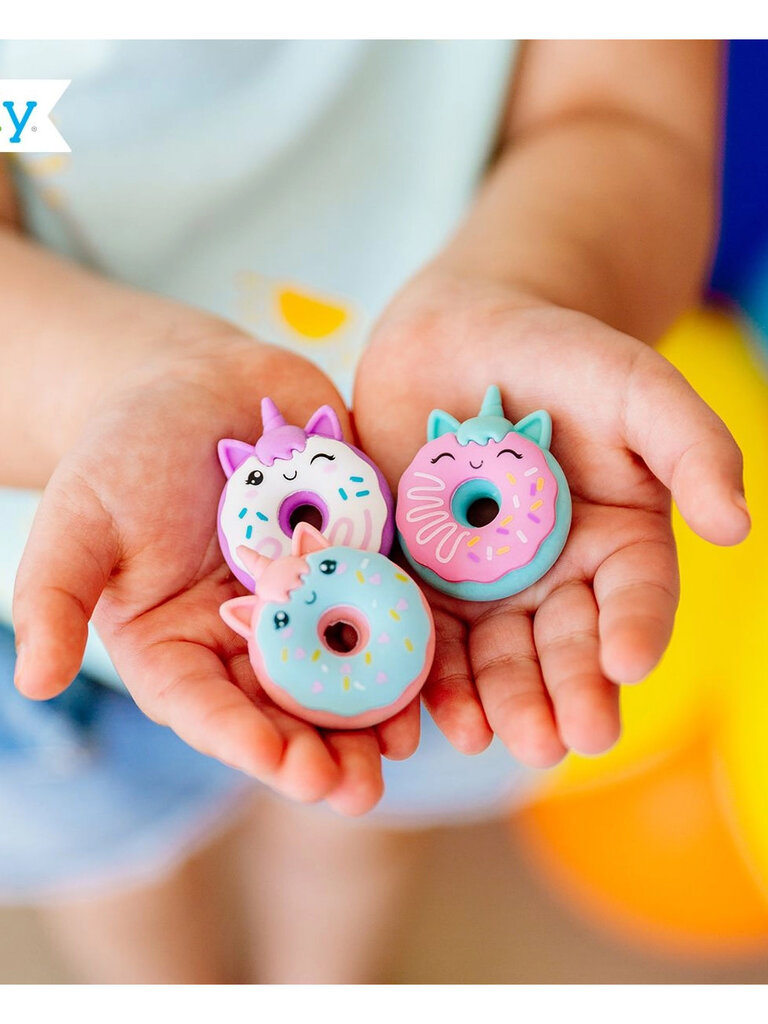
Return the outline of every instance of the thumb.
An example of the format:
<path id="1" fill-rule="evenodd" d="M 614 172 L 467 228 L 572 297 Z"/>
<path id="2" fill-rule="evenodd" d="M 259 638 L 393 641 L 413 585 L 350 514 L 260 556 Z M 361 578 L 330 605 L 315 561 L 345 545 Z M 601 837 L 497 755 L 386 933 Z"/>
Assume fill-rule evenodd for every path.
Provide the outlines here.
<path id="1" fill-rule="evenodd" d="M 647 348 L 638 358 L 631 378 L 624 414 L 625 440 L 629 447 L 643 458 L 650 469 L 669 489 L 685 521 L 702 538 L 719 545 L 739 544 L 748 535 L 751 524 L 744 494 L 742 453 L 726 425 L 698 395 L 679 372 L 659 354 Z"/>
<path id="2" fill-rule="evenodd" d="M 93 492 L 82 484 L 56 480 L 55 474 L 45 492 L 35 517 L 16 577 L 13 605 L 13 619 L 18 649 L 15 682 L 21 694 L 33 699 L 47 699 L 57 695 L 69 685 L 79 671 L 88 635 L 88 621 L 117 559 L 118 547 L 111 518 Z"/>

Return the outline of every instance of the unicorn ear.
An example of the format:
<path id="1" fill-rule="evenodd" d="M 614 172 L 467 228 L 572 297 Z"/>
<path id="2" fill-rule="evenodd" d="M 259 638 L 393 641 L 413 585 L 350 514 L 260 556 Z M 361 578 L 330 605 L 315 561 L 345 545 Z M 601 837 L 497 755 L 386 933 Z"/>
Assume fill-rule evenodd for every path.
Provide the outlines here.
<path id="1" fill-rule="evenodd" d="M 448 413 L 438 409 L 434 409 L 429 415 L 427 427 L 427 440 L 431 441 L 447 433 L 456 433 L 460 425 L 460 421 Z"/>
<path id="2" fill-rule="evenodd" d="M 253 446 L 241 441 L 227 438 L 219 441 L 217 447 L 219 460 L 227 477 L 230 477 L 235 470 L 249 457 L 254 454 L 254 450 Z"/>
<path id="3" fill-rule="evenodd" d="M 253 578 L 257 582 L 272 559 L 260 554 L 244 545 L 241 545 L 236 548 L 236 553 L 248 572 Z"/>
<path id="4" fill-rule="evenodd" d="M 304 428 L 307 435 L 318 435 L 337 440 L 343 440 L 343 434 L 337 414 L 331 406 L 325 404 L 314 412 Z"/>
<path id="5" fill-rule="evenodd" d="M 250 638 L 253 615 L 259 600 L 253 594 L 225 601 L 220 607 L 219 612 L 221 617 L 233 630 L 246 639 Z"/>
<path id="6" fill-rule="evenodd" d="M 515 431 L 531 439 L 543 449 L 549 449 L 551 443 L 552 425 L 550 416 L 545 410 L 539 410 L 530 414 L 514 425 Z"/>
<path id="7" fill-rule="evenodd" d="M 295 529 L 292 538 L 292 555 L 297 556 L 304 556 L 313 552 L 324 549 L 330 546 L 330 543 L 316 528 L 305 522 L 300 522 Z"/>

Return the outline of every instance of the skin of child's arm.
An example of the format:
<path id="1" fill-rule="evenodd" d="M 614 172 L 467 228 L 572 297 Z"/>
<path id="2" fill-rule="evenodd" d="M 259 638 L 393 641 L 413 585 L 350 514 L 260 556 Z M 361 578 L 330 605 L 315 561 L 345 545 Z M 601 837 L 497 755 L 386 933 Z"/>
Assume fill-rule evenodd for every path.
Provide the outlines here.
<path id="1" fill-rule="evenodd" d="M 431 594 L 441 637 L 435 667 L 423 695 L 438 724 L 461 750 L 480 751 L 495 731 L 518 758 L 536 767 L 553 764 L 571 749 L 592 755 L 608 748 L 619 736 L 618 686 L 645 677 L 669 641 L 679 590 L 670 514 L 670 490 L 688 524 L 703 537 L 718 544 L 738 543 L 749 531 L 739 450 L 727 429 L 670 364 L 649 346 L 679 313 L 697 301 L 708 264 L 714 230 L 720 53 L 716 44 L 692 42 L 534 42 L 525 44 L 514 80 L 498 154 L 468 216 L 442 252 L 406 285 L 381 317 L 358 371 L 353 409 L 361 441 L 394 483 L 421 444 L 429 409 L 441 406 L 462 420 L 475 414 L 487 384 L 499 383 L 508 413 L 516 419 L 540 407 L 554 417 L 553 450 L 567 474 L 574 498 L 574 524 L 563 556 L 542 580 L 508 601 L 471 605 Z"/>
<path id="2" fill-rule="evenodd" d="M 320 404 L 333 404 L 349 436 L 349 416 L 336 389 L 319 369 L 292 353 L 259 342 L 227 322 L 190 307 L 109 281 L 48 251 L 23 235 L 8 170 L 0 180 L 0 267 L 0 305 L 3 311 L 3 342 L 0 346 L 0 429 L 7 442 L 0 450 L 0 484 L 45 489 L 17 575 L 13 611 L 18 647 L 16 686 L 28 697 L 44 700 L 64 690 L 79 669 L 91 616 L 133 698 L 152 719 L 169 726 L 194 747 L 266 782 L 284 795 L 299 801 L 325 799 L 342 814 L 360 814 L 376 803 L 382 793 L 381 756 L 405 757 L 415 749 L 419 732 L 418 702 L 375 729 L 323 733 L 276 708 L 256 684 L 243 641 L 219 619 L 218 605 L 241 592 L 224 565 L 216 539 L 216 505 L 224 479 L 216 457 L 216 441 L 227 436 L 255 442 L 259 433 L 259 399 L 267 392 L 290 421 L 303 423 Z"/>
<path id="3" fill-rule="evenodd" d="M 524 44 L 500 139 L 500 154 L 467 221 L 440 257 L 446 268 L 501 281 L 536 298 L 586 313 L 642 340 L 655 341 L 680 311 L 698 302 L 712 249 L 716 204 L 721 90 L 719 70 L 723 57 L 719 43 L 678 41 L 546 41 Z"/>

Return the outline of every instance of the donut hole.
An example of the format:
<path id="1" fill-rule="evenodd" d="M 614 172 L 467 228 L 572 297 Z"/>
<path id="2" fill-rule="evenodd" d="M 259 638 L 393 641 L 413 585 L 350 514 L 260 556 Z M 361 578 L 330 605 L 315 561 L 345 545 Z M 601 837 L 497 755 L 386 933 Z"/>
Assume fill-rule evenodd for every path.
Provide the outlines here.
<path id="1" fill-rule="evenodd" d="M 349 654 L 358 646 L 360 638 L 358 631 L 351 623 L 343 621 L 337 621 L 326 626 L 323 633 L 323 639 L 327 647 L 332 651 L 339 654 Z"/>
<path id="2" fill-rule="evenodd" d="M 317 624 L 318 637 L 328 652 L 343 658 L 358 654 L 366 647 L 370 639 L 370 629 L 366 616 L 358 609 L 344 604 L 327 609 L 321 616 Z"/>
<path id="3" fill-rule="evenodd" d="M 299 523 L 307 523 L 321 532 L 324 524 L 324 518 L 320 509 L 313 505 L 308 503 L 304 503 L 293 509 L 288 518 L 288 522 L 291 534 L 292 535 Z"/>
<path id="4" fill-rule="evenodd" d="M 466 516 L 467 524 L 476 528 L 481 528 L 490 524 L 497 516 L 499 512 L 499 504 L 493 497 L 480 497 L 471 502 L 466 510 Z"/>
<path id="5" fill-rule="evenodd" d="M 295 530 L 300 523 L 307 523 L 322 533 L 327 527 L 329 518 L 327 505 L 320 495 L 312 491 L 306 490 L 295 492 L 285 497 L 278 510 L 278 521 L 280 528 L 286 536 L 292 537 Z"/>
<path id="6" fill-rule="evenodd" d="M 493 481 L 480 477 L 475 477 L 460 484 L 456 489 L 451 499 L 451 512 L 455 520 L 462 526 L 480 530 L 492 523 L 500 513 L 502 501 L 501 493 Z"/>

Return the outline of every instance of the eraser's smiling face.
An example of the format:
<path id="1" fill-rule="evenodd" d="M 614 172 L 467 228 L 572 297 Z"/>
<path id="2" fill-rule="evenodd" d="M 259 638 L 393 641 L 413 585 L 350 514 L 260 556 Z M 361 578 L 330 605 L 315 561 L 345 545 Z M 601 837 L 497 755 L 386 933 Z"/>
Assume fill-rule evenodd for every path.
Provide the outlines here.
<path id="1" fill-rule="evenodd" d="M 463 583 L 486 588 L 535 562 L 543 542 L 555 531 L 559 485 L 548 450 L 551 437 L 551 419 L 540 409 L 514 424 L 504 416 L 498 387 L 489 387 L 479 414 L 461 423 L 448 413 L 436 409 L 428 418 L 428 443 L 419 451 L 399 481 L 397 523 L 407 555 L 415 567 L 422 566 L 460 594 Z"/>
<path id="2" fill-rule="evenodd" d="M 218 443 L 219 458 L 228 478 L 219 507 L 219 535 L 223 554 L 233 572 L 250 589 L 254 583 L 236 550 L 243 544 L 272 559 L 288 555 L 295 527 L 301 522 L 308 523 L 325 534 L 331 542 L 368 550 L 388 550 L 392 539 L 391 496 L 373 464 L 344 440 L 338 418 L 330 407 L 320 407 L 303 428 L 287 424 L 267 398 L 261 406 L 265 431 L 255 445 L 227 438 Z"/>

